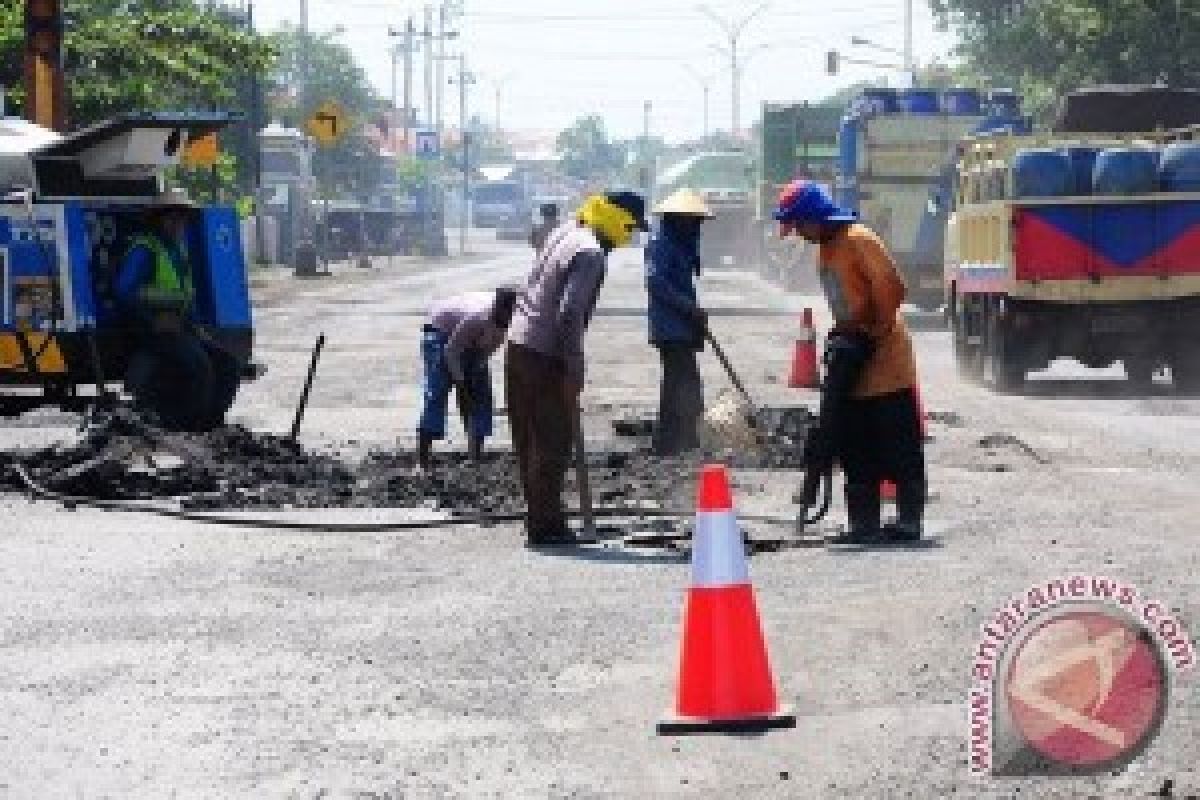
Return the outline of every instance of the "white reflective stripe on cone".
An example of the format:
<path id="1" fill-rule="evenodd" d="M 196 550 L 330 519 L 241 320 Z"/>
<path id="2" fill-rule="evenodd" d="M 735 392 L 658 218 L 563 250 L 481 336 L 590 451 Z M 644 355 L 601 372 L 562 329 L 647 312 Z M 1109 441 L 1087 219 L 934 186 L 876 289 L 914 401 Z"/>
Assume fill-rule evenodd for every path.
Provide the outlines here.
<path id="1" fill-rule="evenodd" d="M 692 573 L 692 588 L 717 588 L 725 586 L 749 584 L 749 577 L 743 540 L 733 511 L 717 512 L 698 512 L 696 516 L 696 528 L 693 540 Z"/>

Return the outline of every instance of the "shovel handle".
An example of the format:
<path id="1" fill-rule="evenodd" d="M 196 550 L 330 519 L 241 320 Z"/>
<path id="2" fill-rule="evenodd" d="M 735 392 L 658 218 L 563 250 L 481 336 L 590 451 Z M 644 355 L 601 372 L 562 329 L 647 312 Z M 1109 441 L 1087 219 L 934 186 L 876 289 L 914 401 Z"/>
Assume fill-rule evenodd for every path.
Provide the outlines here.
<path id="1" fill-rule="evenodd" d="M 711 345 L 716 356 L 727 373 L 734 386 L 751 407 L 757 407 L 725 353 L 715 338 L 711 331 L 706 329 L 704 334 L 707 341 Z"/>

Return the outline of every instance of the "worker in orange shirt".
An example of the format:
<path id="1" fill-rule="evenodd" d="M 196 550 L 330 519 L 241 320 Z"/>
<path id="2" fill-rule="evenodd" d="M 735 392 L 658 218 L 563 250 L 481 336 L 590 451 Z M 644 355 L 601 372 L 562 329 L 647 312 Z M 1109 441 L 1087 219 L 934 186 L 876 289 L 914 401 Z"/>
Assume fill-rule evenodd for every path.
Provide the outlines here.
<path id="1" fill-rule="evenodd" d="M 782 236 L 795 234 L 819 246 L 818 275 L 834 320 L 825 355 L 826 377 L 822 404 L 837 404 L 840 420 L 825 447 L 841 464 L 846 478 L 845 495 L 849 525 L 842 538 L 856 542 L 890 541 L 909 542 L 920 540 L 927 487 L 923 445 L 916 392 L 917 376 L 912 339 L 899 313 L 907 289 L 892 258 L 878 235 L 857 221 L 857 215 L 836 205 L 822 185 L 797 179 L 782 190 L 775 215 Z M 880 527 L 880 483 L 887 478 L 896 484 L 897 518 Z"/>

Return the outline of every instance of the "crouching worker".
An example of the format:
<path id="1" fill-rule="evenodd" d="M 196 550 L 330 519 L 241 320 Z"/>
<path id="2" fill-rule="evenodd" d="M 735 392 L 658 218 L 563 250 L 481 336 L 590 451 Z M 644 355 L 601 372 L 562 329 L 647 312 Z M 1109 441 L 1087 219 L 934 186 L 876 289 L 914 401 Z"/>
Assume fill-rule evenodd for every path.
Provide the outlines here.
<path id="1" fill-rule="evenodd" d="M 782 190 L 775 215 L 782 237 L 793 233 L 819 246 L 818 275 L 834 321 L 826 354 L 827 381 L 822 393 L 841 393 L 842 397 L 822 397 L 822 407 L 837 406 L 839 419 L 827 445 L 841 464 L 846 477 L 845 495 L 849 525 L 843 538 L 849 541 L 915 541 L 921 538 L 926 489 L 926 473 L 916 395 L 917 375 L 912 339 L 899 313 L 906 289 L 893 260 L 879 236 L 857 221 L 855 213 L 839 208 L 820 185 L 799 179 Z M 898 519 L 880 528 L 880 484 L 885 478 L 896 483 Z"/>
<path id="2" fill-rule="evenodd" d="M 505 340 L 515 305 L 516 293 L 513 289 L 501 288 L 491 292 L 466 293 L 446 299 L 433 308 L 423 328 L 421 349 L 424 367 L 423 406 L 418 426 L 418 457 L 421 468 L 429 469 L 433 442 L 445 438 L 449 393 L 454 389 L 458 406 L 468 435 L 468 451 L 472 460 L 481 457 L 484 440 L 492 434 L 493 416 L 493 398 L 488 361 Z"/>

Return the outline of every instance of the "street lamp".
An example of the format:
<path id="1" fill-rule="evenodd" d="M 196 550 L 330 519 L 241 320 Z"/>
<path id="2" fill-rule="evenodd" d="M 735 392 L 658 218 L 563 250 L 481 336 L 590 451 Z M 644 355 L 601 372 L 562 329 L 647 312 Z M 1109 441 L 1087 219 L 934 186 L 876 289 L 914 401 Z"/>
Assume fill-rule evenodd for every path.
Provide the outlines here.
<path id="1" fill-rule="evenodd" d="M 717 23 L 728 38 L 728 46 L 717 48 L 730 59 L 731 101 L 731 132 L 736 138 L 740 131 L 740 76 L 741 68 L 739 48 L 742 36 L 749 24 L 766 10 L 770 6 L 770 1 L 759 4 L 747 14 L 739 18 L 729 19 L 723 18 L 709 7 L 704 5 L 697 6 L 697 10 Z"/>
<path id="2" fill-rule="evenodd" d="M 512 79 L 516 77 L 516 73 L 509 72 L 497 80 L 492 81 L 495 99 L 495 111 L 494 126 L 498 135 L 502 130 L 501 126 L 502 114 L 501 116 L 502 94 L 504 89 Z"/>
<path id="3" fill-rule="evenodd" d="M 711 87 L 714 76 L 702 73 L 690 64 L 683 63 L 682 66 L 697 82 L 701 86 L 703 93 L 703 134 L 702 143 L 707 144 L 710 137 L 710 97 Z"/>

